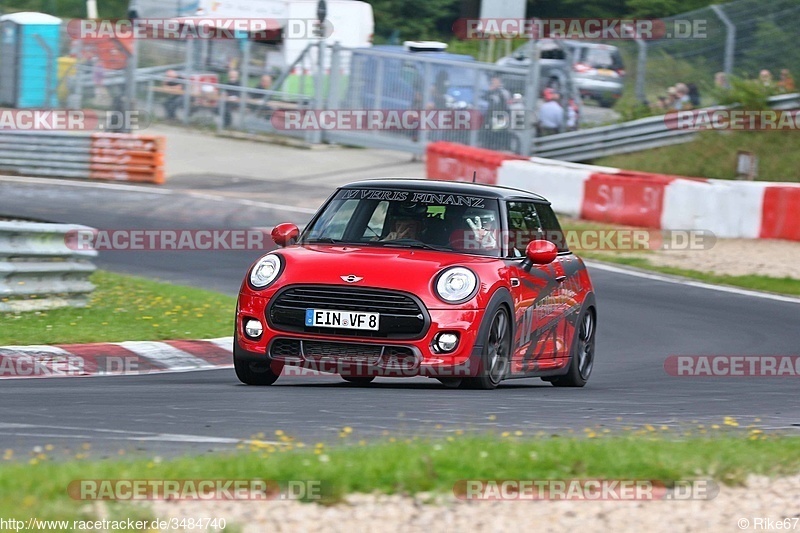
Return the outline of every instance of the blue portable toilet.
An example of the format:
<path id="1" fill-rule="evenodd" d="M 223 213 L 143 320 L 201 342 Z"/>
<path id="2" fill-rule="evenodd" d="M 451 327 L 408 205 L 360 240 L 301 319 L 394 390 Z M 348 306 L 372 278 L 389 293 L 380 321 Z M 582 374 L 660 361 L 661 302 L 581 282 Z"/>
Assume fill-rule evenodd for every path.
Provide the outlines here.
<path id="1" fill-rule="evenodd" d="M 0 17 L 0 105 L 18 108 L 48 108 L 57 106 L 58 62 L 60 39 L 61 19 L 44 13 L 28 12 L 10 14 Z"/>

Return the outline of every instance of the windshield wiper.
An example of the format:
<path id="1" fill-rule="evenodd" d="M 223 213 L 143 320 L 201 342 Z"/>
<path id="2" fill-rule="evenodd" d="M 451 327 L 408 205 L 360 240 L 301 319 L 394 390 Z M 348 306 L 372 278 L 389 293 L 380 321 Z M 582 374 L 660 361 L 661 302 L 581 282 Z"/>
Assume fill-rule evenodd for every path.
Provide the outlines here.
<path id="1" fill-rule="evenodd" d="M 419 241 L 391 240 L 387 241 L 376 241 L 370 244 L 377 244 L 383 246 L 393 246 L 409 248 L 424 249 L 439 251 L 453 251 L 452 249 L 433 245 Z"/>

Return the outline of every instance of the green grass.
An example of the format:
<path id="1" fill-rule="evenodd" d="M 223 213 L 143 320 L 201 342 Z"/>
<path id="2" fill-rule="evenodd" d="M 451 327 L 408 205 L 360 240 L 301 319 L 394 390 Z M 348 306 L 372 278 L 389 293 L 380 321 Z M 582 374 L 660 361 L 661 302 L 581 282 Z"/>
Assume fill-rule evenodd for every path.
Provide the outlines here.
<path id="1" fill-rule="evenodd" d="M 209 291 L 107 272 L 98 270 L 90 279 L 97 286 L 86 308 L 67 308 L 36 312 L 14 313 L 0 313 L 0 345 L 39 344 L 59 344 L 137 340 L 161 340 L 211 338 L 231 335 L 235 310 L 235 298 Z"/>
<path id="2" fill-rule="evenodd" d="M 688 176 L 723 179 L 734 179 L 735 175 L 737 154 L 739 150 L 753 152 L 759 159 L 758 181 L 800 182 L 800 152 L 797 148 L 800 137 L 799 131 L 723 132 L 705 131 L 694 142 L 654 149 L 628 154 L 605 157 L 592 161 L 596 164 L 632 170 Z"/>
<path id="3" fill-rule="evenodd" d="M 455 482 L 471 479 L 562 479 L 585 478 L 629 479 L 670 481 L 711 478 L 726 484 L 740 484 L 752 473 L 772 476 L 787 475 L 800 471 L 797 438 L 765 435 L 754 429 L 735 429 L 739 422 L 727 417 L 712 429 L 699 426 L 680 438 L 652 425 L 622 435 L 606 436 L 598 430 L 586 429 L 587 438 L 561 437 L 519 437 L 509 434 L 482 436 L 452 436 L 442 440 L 417 439 L 391 440 L 367 445 L 348 442 L 357 438 L 345 427 L 343 441 L 350 444 L 328 448 L 321 444 L 304 446 L 278 431 L 285 446 L 274 446 L 263 441 L 253 441 L 249 452 L 182 458 L 160 462 L 152 460 L 52 461 L 41 454 L 27 462 L 14 462 L 13 458 L 0 466 L 0 514 L 6 518 L 80 518 L 92 514 L 85 502 L 70 499 L 66 490 L 71 481 L 85 479 L 246 479 L 282 482 L 293 481 L 320 481 L 323 502 L 336 502 L 347 493 L 452 493 Z M 128 516 L 132 508 L 115 504 L 109 505 L 114 516 Z"/>
<path id="4" fill-rule="evenodd" d="M 614 253 L 580 252 L 581 256 L 587 259 L 593 259 L 625 265 L 667 274 L 685 277 L 709 283 L 732 286 L 755 290 L 781 294 L 800 296 L 800 280 L 787 277 L 779 278 L 757 275 L 736 276 L 715 274 L 680 268 L 653 265 L 644 257 L 620 256 Z"/>

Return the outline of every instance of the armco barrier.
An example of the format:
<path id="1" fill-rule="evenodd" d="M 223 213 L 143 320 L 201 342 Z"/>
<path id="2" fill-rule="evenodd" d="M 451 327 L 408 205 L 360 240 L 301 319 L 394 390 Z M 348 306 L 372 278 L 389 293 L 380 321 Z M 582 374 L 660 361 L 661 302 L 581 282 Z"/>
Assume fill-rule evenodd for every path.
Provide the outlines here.
<path id="1" fill-rule="evenodd" d="M 426 170 L 428 178 L 435 179 L 458 181 L 472 181 L 474 172 L 477 183 L 497 184 L 497 170 L 505 160 L 522 160 L 527 159 L 521 156 L 453 143 L 438 141 L 427 145 L 426 152 Z"/>
<path id="2" fill-rule="evenodd" d="M 159 136 L 84 132 L 26 131 L 0 130 L 0 172 L 31 176 L 146 182 L 160 184 L 164 183 L 164 138 Z"/>
<path id="3" fill-rule="evenodd" d="M 26 311 L 48 309 L 67 306 L 80 307 L 86 305 L 89 295 L 95 288 L 87 279 L 96 268 L 89 259 L 97 255 L 97 251 L 78 251 L 69 249 L 64 238 L 68 232 L 78 230 L 91 230 L 87 226 L 7 221 L 0 221 L 0 311 Z"/>
<path id="4" fill-rule="evenodd" d="M 501 160 L 496 173 L 497 179 L 489 183 L 531 191 L 540 194 L 549 200 L 557 212 L 590 220 L 658 229 L 684 230 L 691 229 L 706 230 L 721 238 L 773 238 L 800 241 L 800 184 L 719 180 L 654 174 L 572 163 L 535 157 L 527 160 Z M 429 161 L 429 179 L 461 179 L 457 176 L 442 176 L 446 166 L 438 166 L 433 175 Z"/>

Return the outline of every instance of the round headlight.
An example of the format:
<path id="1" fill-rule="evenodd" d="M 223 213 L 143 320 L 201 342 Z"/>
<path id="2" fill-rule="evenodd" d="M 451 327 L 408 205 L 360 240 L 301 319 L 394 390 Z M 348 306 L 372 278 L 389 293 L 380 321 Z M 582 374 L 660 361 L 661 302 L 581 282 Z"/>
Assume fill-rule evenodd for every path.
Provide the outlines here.
<path id="1" fill-rule="evenodd" d="M 276 280 L 280 273 L 281 269 L 281 260 L 279 255 L 269 254 L 258 260 L 251 270 L 249 280 L 251 285 L 255 288 L 260 289 L 264 288 Z"/>
<path id="2" fill-rule="evenodd" d="M 448 303 L 460 303 L 467 300 L 473 295 L 478 283 L 477 276 L 469 269 L 462 267 L 454 267 L 444 271 L 440 274 L 436 283 L 436 292 L 441 299 Z"/>

